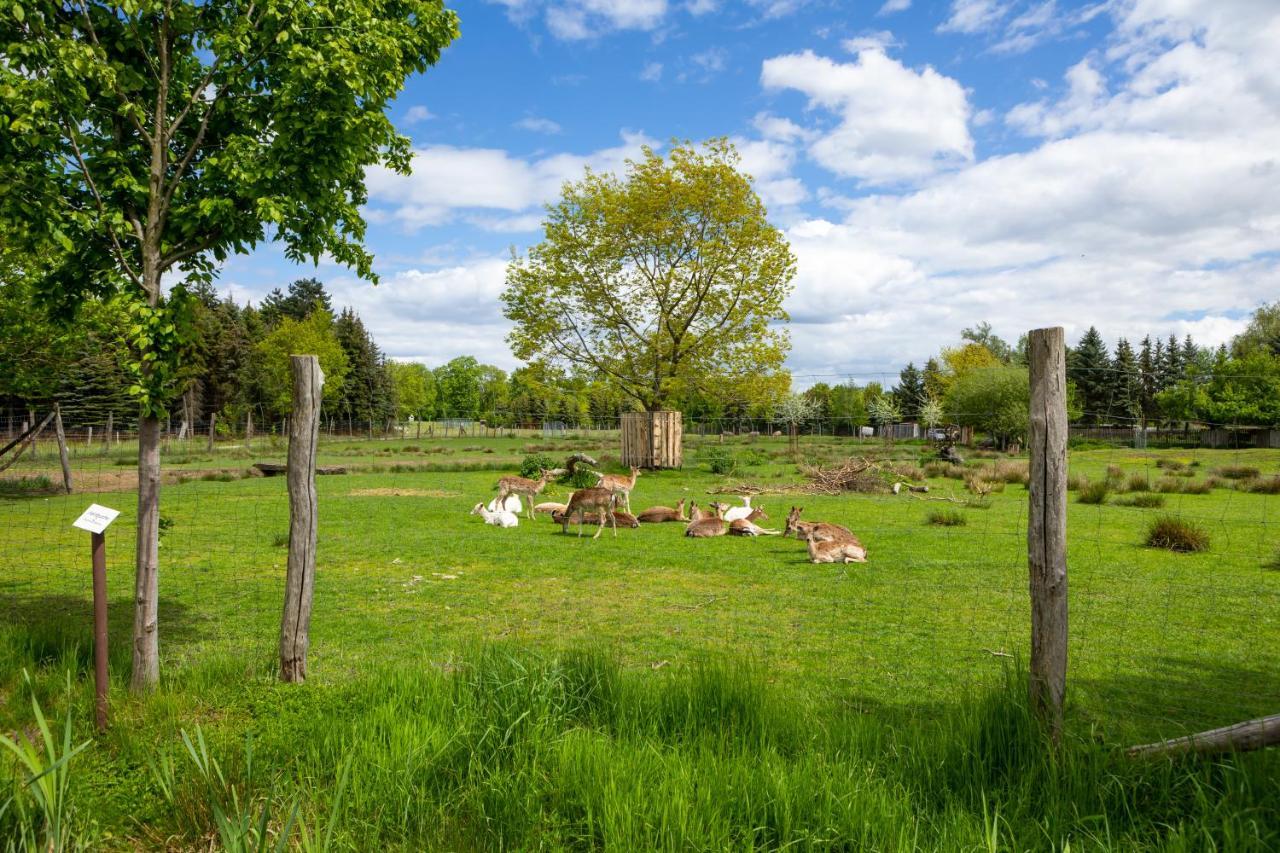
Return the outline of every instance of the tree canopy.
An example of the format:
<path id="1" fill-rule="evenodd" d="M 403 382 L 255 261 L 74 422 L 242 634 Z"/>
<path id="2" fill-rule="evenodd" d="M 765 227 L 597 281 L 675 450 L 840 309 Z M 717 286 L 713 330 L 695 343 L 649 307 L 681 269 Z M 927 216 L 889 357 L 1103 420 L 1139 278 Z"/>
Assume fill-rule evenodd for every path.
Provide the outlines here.
<path id="1" fill-rule="evenodd" d="M 508 339 L 518 357 L 591 370 L 607 378 L 647 410 L 661 409 L 680 391 L 711 390 L 713 383 L 779 372 L 790 344 L 786 330 L 773 324 L 788 319 L 783 306 L 795 274 L 795 260 L 782 233 L 766 220 L 766 212 L 731 143 L 717 138 L 700 147 L 678 144 L 664 157 L 646 147 L 639 161 L 629 161 L 625 177 L 588 172 L 581 181 L 565 185 L 561 201 L 549 207 L 544 240 L 508 265 L 503 312 L 516 325 Z"/>

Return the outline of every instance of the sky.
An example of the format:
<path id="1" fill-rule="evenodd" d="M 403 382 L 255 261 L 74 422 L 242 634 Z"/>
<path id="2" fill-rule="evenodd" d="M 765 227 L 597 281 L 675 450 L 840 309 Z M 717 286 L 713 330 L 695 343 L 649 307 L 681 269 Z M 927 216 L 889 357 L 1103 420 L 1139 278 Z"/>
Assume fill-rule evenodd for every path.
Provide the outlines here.
<path id="1" fill-rule="evenodd" d="M 507 259 L 539 241 L 543 208 L 587 168 L 620 172 L 645 144 L 660 151 L 674 140 L 733 139 L 773 221 L 789 239 L 799 267 L 788 306 L 793 347 L 787 363 L 799 389 L 818 381 L 865 380 L 923 361 L 981 320 L 1011 342 L 1030 328 L 1062 324 L 1071 342 L 1093 324 L 1109 339 L 1175 334 L 1216 346 L 1241 329 L 1254 307 L 1280 297 L 1280 1 L 1269 0 L 458 0 L 461 35 L 430 71 L 412 79 L 388 113 L 415 148 L 412 176 L 370 170 L 367 242 L 382 280 L 375 288 L 329 260 L 295 267 L 272 245 L 226 263 L 218 284 L 242 303 L 309 274 L 326 281 L 338 304 L 355 307 L 389 356 L 436 366 L 465 353 L 509 370 L 515 366 L 499 301 Z"/>

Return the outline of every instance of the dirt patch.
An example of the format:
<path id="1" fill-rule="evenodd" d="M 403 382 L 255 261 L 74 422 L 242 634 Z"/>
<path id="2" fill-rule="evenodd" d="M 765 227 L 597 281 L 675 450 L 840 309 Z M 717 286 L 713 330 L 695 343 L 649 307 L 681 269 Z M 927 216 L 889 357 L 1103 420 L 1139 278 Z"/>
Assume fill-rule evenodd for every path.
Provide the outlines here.
<path id="1" fill-rule="evenodd" d="M 369 496 L 374 497 L 406 497 L 411 496 L 441 498 L 459 497 L 461 493 L 444 490 L 434 489 L 392 488 L 368 488 L 349 491 L 348 496 L 359 497 Z"/>

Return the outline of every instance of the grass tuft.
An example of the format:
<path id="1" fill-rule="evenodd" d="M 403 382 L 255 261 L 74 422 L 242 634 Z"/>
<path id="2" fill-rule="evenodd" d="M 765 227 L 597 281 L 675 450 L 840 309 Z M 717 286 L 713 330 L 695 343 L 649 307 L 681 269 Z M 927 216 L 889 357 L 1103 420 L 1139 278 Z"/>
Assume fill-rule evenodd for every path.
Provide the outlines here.
<path id="1" fill-rule="evenodd" d="M 1118 498 L 1114 501 L 1114 505 L 1144 508 L 1159 508 L 1165 505 L 1166 500 L 1164 495 L 1145 492 Z"/>
<path id="2" fill-rule="evenodd" d="M 1252 466 L 1238 465 L 1230 465 L 1217 467 L 1213 469 L 1213 474 L 1225 479 L 1236 480 L 1247 480 L 1259 477 L 1261 472 L 1258 468 Z"/>
<path id="3" fill-rule="evenodd" d="M 958 510 L 945 508 L 938 508 L 929 511 L 926 517 L 926 523 L 931 525 L 952 527 L 950 526 L 963 526 L 968 523 L 968 519 L 963 513 Z"/>
<path id="4" fill-rule="evenodd" d="M 1280 494 L 1280 474 L 1265 478 L 1260 477 L 1237 482 L 1237 489 L 1250 493 L 1257 494 L 1275 495 Z"/>
<path id="5" fill-rule="evenodd" d="M 1184 553 L 1202 552 L 1209 549 L 1210 541 L 1208 533 L 1203 528 L 1191 521 L 1174 516 L 1166 515 L 1154 520 L 1149 527 L 1146 539 L 1146 546 Z"/>
<path id="6" fill-rule="evenodd" d="M 1078 488 L 1077 502 L 1084 504 L 1099 505 L 1106 503 L 1110 489 L 1110 483 L 1106 480 L 1087 482 Z"/>

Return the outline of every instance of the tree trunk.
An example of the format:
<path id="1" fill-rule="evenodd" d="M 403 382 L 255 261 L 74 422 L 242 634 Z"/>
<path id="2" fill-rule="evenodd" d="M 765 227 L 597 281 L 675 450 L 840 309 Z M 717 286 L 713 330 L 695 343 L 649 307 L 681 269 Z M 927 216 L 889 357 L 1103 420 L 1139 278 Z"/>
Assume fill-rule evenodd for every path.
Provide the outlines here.
<path id="1" fill-rule="evenodd" d="M 284 603 L 280 639 L 280 677 L 283 682 L 299 683 L 305 680 L 315 570 L 318 504 L 315 483 L 320 408 L 324 378 L 317 356 L 295 356 L 291 357 L 294 382 L 292 412 L 290 418 L 287 482 L 290 508 L 290 533 Z"/>
<path id="2" fill-rule="evenodd" d="M 138 435 L 139 451 L 135 594 L 135 607 L 133 633 L 133 665 L 130 689 L 136 692 L 149 691 L 159 683 L 158 631 L 158 560 L 161 421 L 153 416 L 140 417 Z"/>

